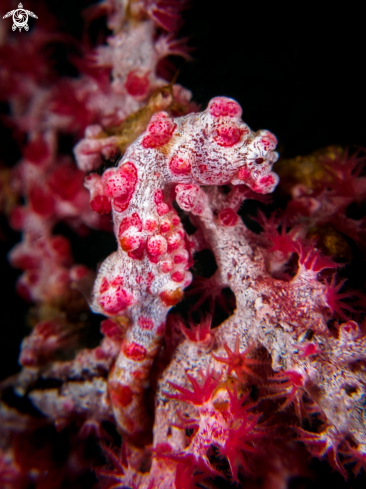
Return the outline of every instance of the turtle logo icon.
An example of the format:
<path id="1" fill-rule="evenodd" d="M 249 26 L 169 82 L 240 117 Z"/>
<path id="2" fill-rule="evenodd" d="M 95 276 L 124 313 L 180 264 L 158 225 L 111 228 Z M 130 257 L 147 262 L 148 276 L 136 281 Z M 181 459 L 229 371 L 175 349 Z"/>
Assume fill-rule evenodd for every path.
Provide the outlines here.
<path id="1" fill-rule="evenodd" d="M 29 31 L 28 21 L 28 17 L 30 16 L 37 19 L 39 18 L 32 12 L 28 10 L 23 9 L 23 6 L 20 2 L 18 5 L 18 9 L 10 11 L 5 15 L 3 17 L 4 19 L 9 17 L 12 16 L 13 18 L 13 23 L 12 30 L 14 31 L 18 28 L 20 32 L 23 27 L 25 31 Z"/>

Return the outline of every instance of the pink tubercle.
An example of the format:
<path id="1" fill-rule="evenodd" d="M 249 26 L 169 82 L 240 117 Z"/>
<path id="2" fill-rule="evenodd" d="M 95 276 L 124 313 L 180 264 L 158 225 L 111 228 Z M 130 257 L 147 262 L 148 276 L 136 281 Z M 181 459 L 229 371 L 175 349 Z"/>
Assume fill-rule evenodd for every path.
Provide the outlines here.
<path id="1" fill-rule="evenodd" d="M 138 213 L 137 214 L 136 212 L 131 215 L 123 218 L 120 224 L 118 232 L 118 237 L 122 236 L 124 232 L 128 230 L 131 227 L 135 227 L 140 233 L 142 230 L 142 223 Z"/>
<path id="2" fill-rule="evenodd" d="M 180 233 L 176 231 L 173 231 L 166 235 L 166 238 L 168 246 L 167 251 L 170 252 L 175 250 L 180 246 L 182 239 L 181 235 Z"/>
<path id="3" fill-rule="evenodd" d="M 220 146 L 225 147 L 232 147 L 240 141 L 241 137 L 245 130 L 240 129 L 234 125 L 226 125 L 228 124 L 217 127 L 216 134 L 214 138 L 215 142 Z"/>
<path id="4" fill-rule="evenodd" d="M 126 252 L 131 252 L 135 250 L 140 248 L 144 241 L 143 238 L 139 232 L 134 232 L 127 230 L 124 235 L 123 235 L 119 238 L 119 242 L 122 250 Z"/>
<path id="5" fill-rule="evenodd" d="M 240 180 L 247 181 L 251 176 L 251 172 L 247 167 L 243 166 L 239 171 L 238 173 L 238 177 Z"/>
<path id="6" fill-rule="evenodd" d="M 102 176 L 105 183 L 105 194 L 113 199 L 113 207 L 119 212 L 123 212 L 128 206 L 136 187 L 137 181 L 137 171 L 135 165 L 131 162 L 125 162 L 118 170 L 113 172 L 114 173 L 108 172 Z"/>
<path id="7" fill-rule="evenodd" d="M 164 221 L 162 221 L 159 228 L 160 233 L 165 233 L 170 231 L 171 229 L 171 225 L 170 221 L 166 220 Z"/>
<path id="8" fill-rule="evenodd" d="M 189 254 L 187 250 L 184 249 L 179 251 L 175 254 L 173 259 L 175 264 L 186 263 L 188 262 L 189 258 Z"/>
<path id="9" fill-rule="evenodd" d="M 171 172 L 175 175 L 189 175 L 191 171 L 191 165 L 190 161 L 186 158 L 184 158 L 177 156 L 173 156 L 169 163 L 169 168 Z"/>
<path id="10" fill-rule="evenodd" d="M 159 216 L 162 216 L 168 213 L 171 209 L 171 207 L 165 203 L 160 203 L 156 205 L 156 209 Z"/>
<path id="11" fill-rule="evenodd" d="M 218 216 L 221 225 L 228 226 L 228 227 L 235 226 L 237 223 L 239 218 L 235 211 L 234 210 L 230 208 L 226 208 L 221 211 Z"/>
<path id="12" fill-rule="evenodd" d="M 185 273 L 181 271 L 178 270 L 174 272 L 171 275 L 172 280 L 179 283 L 183 281 L 185 278 Z"/>
<path id="13" fill-rule="evenodd" d="M 267 193 L 271 191 L 276 182 L 276 181 L 273 175 L 269 174 L 269 175 L 264 176 L 259 179 L 254 189 L 256 191 L 260 193 Z"/>
<path id="14" fill-rule="evenodd" d="M 172 221 L 171 221 L 173 226 L 178 226 L 181 222 L 179 216 L 173 216 Z"/>
<path id="15" fill-rule="evenodd" d="M 160 269 L 162 273 L 166 273 L 170 272 L 173 268 L 173 262 L 170 260 L 165 260 L 160 263 Z"/>
<path id="16" fill-rule="evenodd" d="M 99 299 L 99 303 L 102 308 L 106 313 L 111 314 L 116 314 L 125 309 L 129 306 L 133 304 L 134 300 L 133 296 L 125 290 L 120 287 L 109 289 L 108 288 L 108 292 L 104 293 Z"/>
<path id="17" fill-rule="evenodd" d="M 157 228 L 158 224 L 156 220 L 152 219 L 146 219 L 144 226 L 144 229 L 148 232 L 154 232 Z"/>
<path id="18" fill-rule="evenodd" d="M 168 246 L 167 240 L 162 236 L 160 235 L 156 235 L 149 238 L 148 237 L 147 244 L 147 250 L 150 255 L 155 256 L 160 256 L 167 252 Z"/>
<path id="19" fill-rule="evenodd" d="M 144 239 L 141 239 L 140 241 L 140 245 L 135 250 L 128 252 L 128 256 L 133 259 L 136 260 L 142 260 L 144 256 L 145 247 L 145 243 Z"/>
<path id="20" fill-rule="evenodd" d="M 111 201 L 109 197 L 105 195 L 101 194 L 99 194 L 92 198 L 90 202 L 90 206 L 93 211 L 100 214 L 109 214 L 111 211 Z"/>
<path id="21" fill-rule="evenodd" d="M 110 338 L 115 341 L 118 340 L 122 340 L 123 336 L 123 331 L 120 325 L 118 324 L 114 321 L 110 319 L 106 319 L 101 322 L 101 333 L 107 337 Z"/>
<path id="22" fill-rule="evenodd" d="M 261 138 L 258 143 L 265 151 L 270 151 L 275 149 L 277 144 L 277 139 L 272 133 L 268 131 L 264 131 L 265 134 Z"/>
<path id="23" fill-rule="evenodd" d="M 209 110 L 211 115 L 215 117 L 240 117 L 242 113 L 242 110 L 239 104 L 235 101 L 231 99 L 224 97 L 216 97 L 210 101 L 209 106 Z"/>
<path id="24" fill-rule="evenodd" d="M 154 114 L 147 128 L 147 135 L 143 139 L 141 143 L 145 149 L 151 149 L 158 148 L 168 143 L 171 138 L 176 127 L 176 124 L 163 111 L 158 113 Z"/>

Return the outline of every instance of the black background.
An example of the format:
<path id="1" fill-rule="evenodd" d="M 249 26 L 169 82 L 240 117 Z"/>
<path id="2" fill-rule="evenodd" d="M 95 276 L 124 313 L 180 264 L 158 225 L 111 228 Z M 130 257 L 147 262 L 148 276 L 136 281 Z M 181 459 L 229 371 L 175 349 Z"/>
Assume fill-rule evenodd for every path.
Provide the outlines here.
<path id="1" fill-rule="evenodd" d="M 186 64 L 174 59 L 177 67 L 181 66 L 178 82 L 192 91 L 194 100 L 204 108 L 212 96 L 223 95 L 235 98 L 242 105 L 244 121 L 254 130 L 267 128 L 278 137 L 281 156 L 288 157 L 307 153 L 331 144 L 353 147 L 366 146 L 365 61 L 365 33 L 363 12 L 350 4 L 342 3 L 342 8 L 332 3 L 328 10 L 313 9 L 305 2 L 293 2 L 286 8 L 273 1 L 269 7 L 262 3 L 236 0 L 217 3 L 207 0 L 193 0 L 191 8 L 184 13 L 185 23 L 180 35 L 188 36 L 194 61 Z M 20 239 L 19 234 L 10 231 L 2 218 L 0 239 L 1 265 L 1 303 L 0 378 L 4 378 L 18 370 L 17 359 L 20 339 L 27 331 L 25 319 L 27 307 L 21 299 L 17 298 L 14 291 L 15 281 L 19 273 L 8 266 L 5 253 Z M 91 3 L 75 0 L 57 1 L 46 1 L 47 6 L 57 19 L 60 29 L 80 39 L 83 28 L 82 10 Z M 56 48 L 53 61 L 61 74 L 76 75 L 68 63 L 66 50 Z M 14 145 L 7 139 L 3 139 L 1 154 L 12 153 L 9 161 L 16 159 Z M 324 479 L 325 486 L 338 484 L 345 488 L 340 476 L 336 475 L 330 480 Z M 41 10 L 41 2 L 30 1 L 25 7 L 37 12 L 37 5 Z M 319 469 L 319 474 L 330 475 L 323 465 Z M 0 19 L 7 29 L 11 30 L 11 22 Z M 103 19 L 94 25 L 95 31 L 105 23 Z M 28 33 L 21 32 L 25 40 Z M 8 131 L 1 132 L 8 138 Z M 321 475 L 318 483 L 321 487 Z"/>

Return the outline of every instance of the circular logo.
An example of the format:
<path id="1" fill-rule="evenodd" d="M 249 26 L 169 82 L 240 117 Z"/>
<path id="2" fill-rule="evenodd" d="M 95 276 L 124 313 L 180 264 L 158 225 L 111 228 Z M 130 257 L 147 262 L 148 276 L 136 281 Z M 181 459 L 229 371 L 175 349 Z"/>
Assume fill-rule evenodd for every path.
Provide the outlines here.
<path id="1" fill-rule="evenodd" d="M 13 16 L 13 24 L 12 28 L 13 32 L 16 28 L 22 29 L 23 27 L 26 31 L 29 28 L 27 23 L 28 21 L 28 14 L 26 10 L 22 9 L 18 9 L 14 11 Z"/>

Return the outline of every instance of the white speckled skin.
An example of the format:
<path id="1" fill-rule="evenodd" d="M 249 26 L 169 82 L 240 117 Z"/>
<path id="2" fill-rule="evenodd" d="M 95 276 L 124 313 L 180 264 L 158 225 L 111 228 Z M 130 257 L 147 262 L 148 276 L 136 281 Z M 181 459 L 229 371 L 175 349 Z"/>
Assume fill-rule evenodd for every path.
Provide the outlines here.
<path id="1" fill-rule="evenodd" d="M 267 131 L 252 132 L 240 119 L 241 109 L 235 101 L 221 97 L 212 100 L 204 112 L 169 120 L 166 113 L 159 113 L 154 115 L 146 132 L 129 148 L 116 168 L 107 170 L 102 178 L 105 193 L 111 200 L 115 233 L 118 239 L 118 250 L 105 260 L 100 269 L 94 287 L 92 306 L 94 311 L 111 316 L 123 315 L 129 317 L 131 325 L 109 380 L 112 390 L 111 399 L 118 425 L 123 432 L 132 435 L 144 430 L 146 419 L 143 407 L 143 396 L 152 363 L 159 349 L 163 333 L 165 317 L 173 302 L 162 300 L 164 294 L 181 296 L 181 291 L 191 283 L 191 277 L 187 239 L 176 213 L 172 208 L 172 192 L 175 187 L 177 203 L 184 209 L 200 215 L 207 206 L 205 193 L 199 189 L 200 185 L 235 183 L 246 183 L 254 190 L 264 193 L 272 191 L 278 180 L 277 175 L 270 171 L 273 163 L 277 158 L 277 153 L 273 152 L 276 142 L 274 136 Z M 168 243 L 168 248 L 153 261 L 149 254 L 149 240 L 156 238 Z M 138 215 L 138 220 L 121 233 L 121 225 L 134 215 Z M 139 326 L 139 318 L 147 318 L 152 322 L 149 328 Z M 119 205 L 121 196 L 128 195 L 128 204 Z M 164 221 L 169 226 L 169 231 L 160 231 Z M 133 254 L 136 248 L 142 250 L 138 258 Z M 166 263 L 173 263 L 171 270 L 164 269 Z M 127 300 L 116 300 L 118 293 Z M 177 240 L 170 248 L 170 243 L 178 236 Z M 156 222 L 152 231 L 151 221 Z M 175 258 L 180 253 L 183 259 Z"/>

